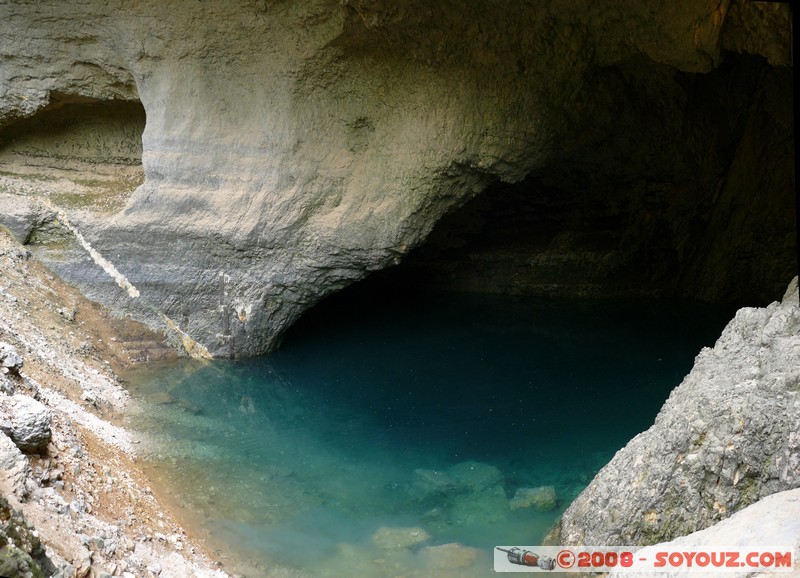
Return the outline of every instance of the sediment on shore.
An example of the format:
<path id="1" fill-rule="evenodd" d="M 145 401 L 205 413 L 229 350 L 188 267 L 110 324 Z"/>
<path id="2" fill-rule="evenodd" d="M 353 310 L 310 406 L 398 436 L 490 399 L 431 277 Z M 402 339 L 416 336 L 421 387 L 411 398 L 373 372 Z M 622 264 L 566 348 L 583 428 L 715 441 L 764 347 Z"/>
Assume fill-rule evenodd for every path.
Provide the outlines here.
<path id="1" fill-rule="evenodd" d="M 139 463 L 137 436 L 120 425 L 132 402 L 117 373 L 140 362 L 175 356 L 159 337 L 137 323 L 111 317 L 106 310 L 82 298 L 79 293 L 56 278 L 23 247 L 0 230 L 0 408 L 0 508 L 3 512 L 0 534 L 12 538 L 0 574 L 73 577 L 144 576 L 221 578 L 228 575 L 174 519 L 164 501 L 155 495 Z"/>

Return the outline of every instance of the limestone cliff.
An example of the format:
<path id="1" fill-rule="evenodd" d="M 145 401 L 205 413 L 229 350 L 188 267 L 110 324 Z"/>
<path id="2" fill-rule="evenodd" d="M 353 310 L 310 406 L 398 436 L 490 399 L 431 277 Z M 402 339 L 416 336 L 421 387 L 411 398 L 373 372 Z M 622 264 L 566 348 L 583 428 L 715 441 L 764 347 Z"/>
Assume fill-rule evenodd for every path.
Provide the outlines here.
<path id="1" fill-rule="evenodd" d="M 14 229 L 26 231 L 48 265 L 93 298 L 156 326 L 171 325 L 186 344 L 190 336 L 215 355 L 246 355 L 267 351 L 303 311 L 333 291 L 401 259 L 425 238 L 441 216 L 495 182 L 516 183 L 533 172 L 571 165 L 555 162 L 566 154 L 580 155 L 582 142 L 603 143 L 588 119 L 615 114 L 615 98 L 593 89 L 598 72 L 634 61 L 690 74 L 706 73 L 721 63 L 723 49 L 763 54 L 772 66 L 788 66 L 788 8 L 708 0 L 598 2 L 489 0 L 469 2 L 382 2 L 375 0 L 273 0 L 138 2 L 87 0 L 32 2 L 5 0 L 0 11 L 0 158 L 12 166 L 0 192 L 20 204 L 20 196 L 40 197 L 14 213 Z M 39 179 L 34 186 L 24 184 L 42 165 L 98 162 L 130 168 L 103 172 L 103 181 L 127 184 L 103 214 L 87 210 L 98 201 L 58 204 L 76 193 Z M 86 252 L 89 246 L 120 274 L 109 277 Z M 682 109 L 669 106 L 652 114 L 669 116 Z M 144 175 L 135 173 L 140 157 Z"/>

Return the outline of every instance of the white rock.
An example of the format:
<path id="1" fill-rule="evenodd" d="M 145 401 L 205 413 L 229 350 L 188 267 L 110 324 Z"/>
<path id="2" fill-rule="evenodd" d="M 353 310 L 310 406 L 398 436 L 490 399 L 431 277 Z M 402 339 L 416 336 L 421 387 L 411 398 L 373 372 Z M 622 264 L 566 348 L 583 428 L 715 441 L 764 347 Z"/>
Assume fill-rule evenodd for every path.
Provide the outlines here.
<path id="1" fill-rule="evenodd" d="M 3 373 L 18 373 L 23 366 L 23 360 L 14 347 L 9 344 L 4 342 L 0 342 L 0 367 L 4 369 Z"/>
<path id="2" fill-rule="evenodd" d="M 655 560 L 655 552 L 668 550 L 691 551 L 709 550 L 715 548 L 738 549 L 750 551 L 758 547 L 772 549 L 789 546 L 793 549 L 794 571 L 797 572 L 800 559 L 800 489 L 793 489 L 768 496 L 715 525 L 671 541 L 650 546 L 637 551 L 637 556 Z M 636 577 L 672 578 L 699 576 L 696 567 L 691 574 L 684 571 L 660 569 L 659 573 L 637 573 Z M 740 578 L 763 575 L 754 573 L 752 568 L 726 569 L 726 573 L 719 575 L 728 578 Z M 632 574 L 617 571 L 609 573 L 608 578 L 621 578 Z M 780 573 L 773 576 L 797 576 L 792 573 Z"/>
<path id="3" fill-rule="evenodd" d="M 7 435 L 0 431 L 0 493 L 8 493 L 20 496 L 24 493 L 24 483 L 29 471 L 29 462 L 14 443 Z"/>
<path id="4" fill-rule="evenodd" d="M 0 397 L 0 423 L 7 424 L 8 430 L 3 430 L 22 451 L 31 451 L 45 447 L 51 439 L 51 431 L 50 426 L 51 416 L 50 411 L 42 404 L 29 396 L 16 394 L 10 397 L 6 396 Z"/>

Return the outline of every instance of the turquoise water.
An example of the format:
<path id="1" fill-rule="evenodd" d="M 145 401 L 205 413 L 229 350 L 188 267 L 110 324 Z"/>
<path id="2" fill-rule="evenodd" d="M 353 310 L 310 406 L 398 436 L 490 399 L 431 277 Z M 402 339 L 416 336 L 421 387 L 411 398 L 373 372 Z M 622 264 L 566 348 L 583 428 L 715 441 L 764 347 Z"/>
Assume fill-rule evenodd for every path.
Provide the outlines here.
<path id="1" fill-rule="evenodd" d="M 672 388 L 682 380 L 702 346 L 713 344 L 728 315 L 694 306 L 660 303 L 604 304 L 447 295 L 417 299 L 343 298 L 327 303 L 297 326 L 274 355 L 245 361 L 185 362 L 147 367 L 128 377 L 131 391 L 148 404 L 132 425 L 151 436 L 151 463 L 167 488 L 219 551 L 226 568 L 254 576 L 491 576 L 492 546 L 500 544 L 537 545 L 566 506 L 620 447 L 650 424 Z M 541 488 L 542 503 L 532 505 L 513 498 L 519 489 Z"/>

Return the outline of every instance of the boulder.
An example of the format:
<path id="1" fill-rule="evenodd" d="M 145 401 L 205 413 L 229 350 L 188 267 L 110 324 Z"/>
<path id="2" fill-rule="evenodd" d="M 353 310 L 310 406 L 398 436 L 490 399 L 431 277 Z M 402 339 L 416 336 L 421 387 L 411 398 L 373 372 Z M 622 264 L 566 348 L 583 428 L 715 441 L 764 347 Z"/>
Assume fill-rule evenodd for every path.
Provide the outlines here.
<path id="1" fill-rule="evenodd" d="M 15 383 L 0 371 L 0 395 L 13 395 L 15 389 Z"/>
<path id="2" fill-rule="evenodd" d="M 436 499 L 440 499 L 452 492 L 457 488 L 456 482 L 448 473 L 439 470 L 423 469 L 422 468 L 414 470 L 414 475 L 409 490 L 410 495 L 415 499 L 421 501 Z"/>
<path id="3" fill-rule="evenodd" d="M 23 451 L 36 451 L 46 447 L 51 438 L 51 431 L 50 427 L 51 415 L 49 410 L 42 404 L 31 397 L 19 394 L 0 397 L 0 430 L 6 435 Z"/>
<path id="4" fill-rule="evenodd" d="M 30 470 L 28 460 L 10 438 L 0 430 L 0 493 L 4 493 L 16 495 L 21 498 L 25 492 L 25 480 Z"/>
<path id="5" fill-rule="evenodd" d="M 0 496 L 0 551 L 0 576 L 12 578 L 41 578 L 55 575 L 56 568 L 39 539 L 38 535 L 19 512 L 11 507 L 4 497 Z"/>
<path id="6" fill-rule="evenodd" d="M 0 342 L 0 372 L 7 374 L 18 374 L 23 366 L 23 359 L 12 345 L 4 342 Z"/>

